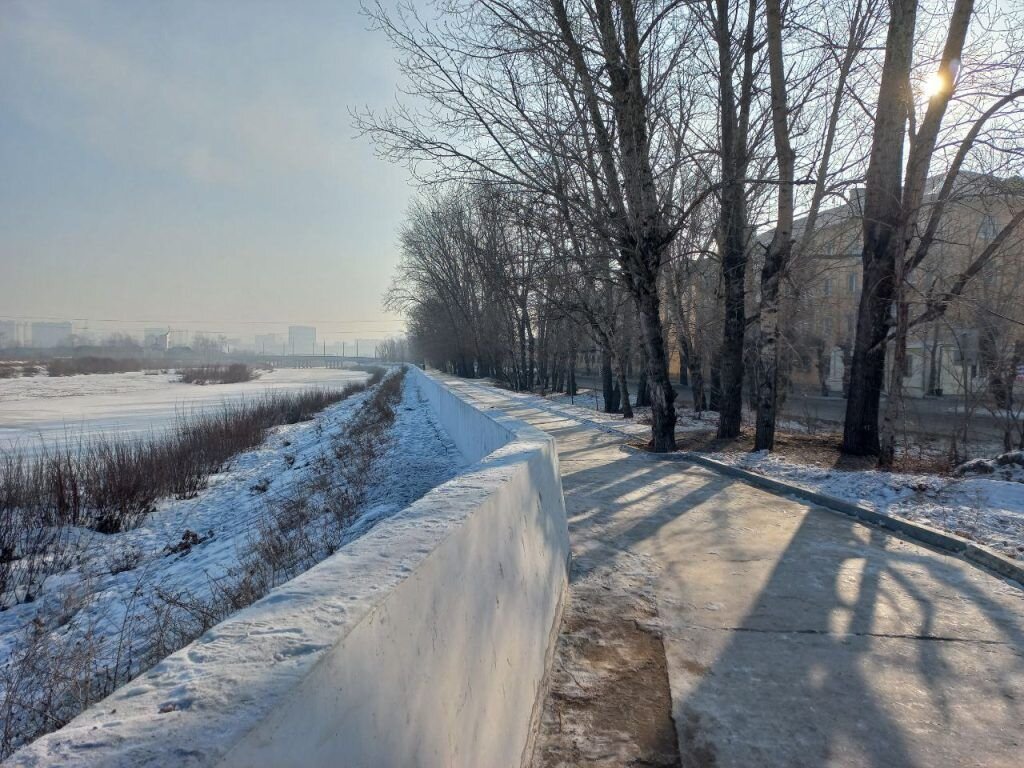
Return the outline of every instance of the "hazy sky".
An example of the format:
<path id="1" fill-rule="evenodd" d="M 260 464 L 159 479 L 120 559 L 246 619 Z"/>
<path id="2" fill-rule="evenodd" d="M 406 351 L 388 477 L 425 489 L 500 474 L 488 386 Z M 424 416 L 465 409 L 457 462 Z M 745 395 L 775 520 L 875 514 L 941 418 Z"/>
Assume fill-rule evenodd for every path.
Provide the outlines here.
<path id="1" fill-rule="evenodd" d="M 310 322 L 328 339 L 381 337 L 401 327 L 379 307 L 396 258 L 396 231 L 410 193 L 404 171 L 375 158 L 369 141 L 355 138 L 348 109 L 393 103 L 398 76 L 386 38 L 368 31 L 357 0 L 90 1 L 0 0 L 0 316 L 123 319 L 245 334 L 276 329 L 252 321 Z"/>

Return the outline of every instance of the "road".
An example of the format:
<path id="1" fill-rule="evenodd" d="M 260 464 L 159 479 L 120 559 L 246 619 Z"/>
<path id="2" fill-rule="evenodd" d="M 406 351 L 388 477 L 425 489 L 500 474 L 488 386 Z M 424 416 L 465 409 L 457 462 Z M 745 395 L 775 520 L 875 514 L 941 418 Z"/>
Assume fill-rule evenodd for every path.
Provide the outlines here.
<path id="1" fill-rule="evenodd" d="M 954 431 L 963 425 L 963 399 L 951 397 L 939 398 L 906 398 L 906 433 L 946 443 Z M 782 418 L 792 420 L 819 430 L 841 430 L 845 415 L 846 400 L 838 396 L 825 397 L 811 394 L 793 392 L 788 394 L 781 410 Z M 969 427 L 969 440 L 1002 444 L 1003 428 L 1001 420 L 983 407 L 979 407 L 971 416 Z M 674 383 L 678 403 L 687 408 L 692 408 L 693 401 L 690 387 Z M 590 388 L 600 388 L 600 379 L 593 376 L 577 375 L 578 386 Z M 637 381 L 629 380 L 631 394 L 635 396 Z"/>
<path id="2" fill-rule="evenodd" d="M 704 469 L 625 450 L 618 437 L 552 411 L 542 398 L 505 392 L 479 383 L 450 380 L 451 385 L 486 408 L 498 408 L 554 435 L 558 444 L 573 556 L 569 595 L 533 762 L 534 768 L 649 766 L 900 768 L 907 766 L 1018 767 L 1024 747 L 1024 590 L 963 561 L 818 507 L 774 495 Z"/>

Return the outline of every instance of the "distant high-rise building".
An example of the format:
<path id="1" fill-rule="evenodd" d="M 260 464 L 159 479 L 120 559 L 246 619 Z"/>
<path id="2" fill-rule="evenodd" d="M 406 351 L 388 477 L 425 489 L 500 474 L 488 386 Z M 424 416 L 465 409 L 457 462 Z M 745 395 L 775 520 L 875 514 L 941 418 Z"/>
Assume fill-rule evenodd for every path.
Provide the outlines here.
<path id="1" fill-rule="evenodd" d="M 18 327 L 16 321 L 0 320 L 0 348 L 6 348 L 18 346 L 19 340 Z"/>
<path id="2" fill-rule="evenodd" d="M 259 354 L 275 355 L 287 352 L 287 342 L 283 335 L 275 333 L 270 333 L 266 334 L 257 334 L 255 337 L 255 351 Z"/>
<path id="3" fill-rule="evenodd" d="M 190 345 L 191 335 L 189 331 L 181 330 L 170 330 L 168 333 L 168 344 L 170 348 L 178 348 L 187 347 Z"/>
<path id="4" fill-rule="evenodd" d="M 169 344 L 169 331 L 165 328 L 149 328 L 144 330 L 144 342 L 143 344 L 145 348 L 160 351 L 167 351 Z"/>
<path id="5" fill-rule="evenodd" d="M 290 326 L 288 330 L 288 353 L 298 355 L 311 355 L 316 353 L 316 328 L 307 326 Z"/>
<path id="6" fill-rule="evenodd" d="M 31 323 L 31 338 L 32 346 L 38 348 L 51 348 L 70 345 L 72 341 L 72 326 L 70 322 L 40 322 Z"/>

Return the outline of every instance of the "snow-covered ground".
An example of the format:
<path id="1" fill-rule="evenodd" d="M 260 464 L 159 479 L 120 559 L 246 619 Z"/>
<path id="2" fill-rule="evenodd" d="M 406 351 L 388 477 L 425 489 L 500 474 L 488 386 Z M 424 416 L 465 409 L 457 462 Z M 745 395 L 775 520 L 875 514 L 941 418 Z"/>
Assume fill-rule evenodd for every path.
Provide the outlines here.
<path id="1" fill-rule="evenodd" d="M 623 419 L 620 414 L 610 414 L 603 412 L 603 398 L 601 393 L 591 390 L 580 390 L 580 394 L 572 397 L 562 393 L 547 395 L 543 399 L 547 404 L 545 408 L 554 413 L 558 413 L 575 418 L 583 418 L 589 423 L 602 429 L 626 434 L 637 438 L 650 436 L 651 407 L 634 407 L 634 418 L 630 420 Z M 714 412 L 704 412 L 699 416 L 693 411 L 677 409 L 676 432 L 701 432 L 715 429 L 718 422 L 718 414 Z"/>
<path id="2" fill-rule="evenodd" d="M 367 373 L 349 370 L 313 368 L 263 371 L 256 380 L 244 383 L 200 386 L 179 383 L 174 373 L 148 374 L 141 372 L 50 377 L 44 375 L 0 380 L 0 450 L 33 450 L 41 440 L 51 443 L 96 434 L 142 434 L 171 425 L 178 414 L 210 408 L 273 391 L 296 391 L 312 387 L 342 388 L 347 384 L 366 381 Z"/>
<path id="3" fill-rule="evenodd" d="M 846 471 L 809 465 L 773 453 L 735 450 L 702 453 L 710 458 L 851 502 L 863 504 L 883 513 L 934 526 L 975 540 L 1009 556 L 1024 559 L 1024 469 L 1009 467 L 988 475 L 953 476 L 949 475 L 892 473 L 869 470 Z M 649 437 L 650 425 L 637 423 L 649 415 L 649 409 L 638 409 L 633 424 L 619 415 L 600 412 L 601 394 L 585 390 L 574 398 L 559 394 L 546 397 L 522 394 L 538 407 L 555 414 L 584 421 L 604 430 L 632 438 Z M 692 411 L 678 410 L 677 433 L 712 430 L 717 423 L 717 413 L 706 413 L 698 420 Z"/>
<path id="4" fill-rule="evenodd" d="M 132 659 L 147 658 L 155 638 L 145 631 L 134 632 L 137 641 L 125 647 L 121 642 L 131 628 L 155 621 L 153 594 L 182 595 L 200 602 L 211 597 L 218 581 L 237 568 L 269 505 L 295 496 L 289 491 L 309 482 L 344 435 L 345 427 L 374 394 L 376 387 L 325 409 L 312 421 L 274 429 L 261 447 L 240 455 L 195 498 L 185 500 L 165 499 L 138 529 L 108 536 L 77 529 L 79 549 L 75 565 L 69 571 L 46 578 L 32 603 L 22 603 L 0 613 L 0 668 L 8 673 L 0 677 L 0 701 L 4 696 L 3 683 L 11 680 L 12 660 L 20 657 L 34 631 L 46 632 L 60 649 L 85 642 L 98 648 L 93 663 L 97 669 L 114 669 Z M 398 512 L 431 489 L 456 475 L 467 463 L 437 421 L 428 404 L 420 401 L 416 387 L 405 383 L 393 423 L 383 441 L 385 449 L 372 467 L 365 498 L 341 540 L 342 545 L 368 530 L 376 522 Z"/>

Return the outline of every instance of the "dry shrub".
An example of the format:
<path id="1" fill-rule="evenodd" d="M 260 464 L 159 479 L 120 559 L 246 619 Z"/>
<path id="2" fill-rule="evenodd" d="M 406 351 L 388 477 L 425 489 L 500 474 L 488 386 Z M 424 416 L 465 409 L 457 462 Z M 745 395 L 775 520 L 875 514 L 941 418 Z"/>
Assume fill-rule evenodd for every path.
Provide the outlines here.
<path id="1" fill-rule="evenodd" d="M 214 384 L 224 384 L 248 382 L 255 379 L 257 375 L 253 368 L 243 363 L 234 363 L 226 365 L 208 365 L 179 369 L 179 380 L 183 383 L 188 383 L 201 385 Z"/>
<path id="2" fill-rule="evenodd" d="M 204 488 L 210 475 L 221 471 L 234 455 L 260 445 L 268 428 L 310 419 L 316 412 L 363 389 L 359 384 L 340 390 L 313 389 L 293 394 L 275 394 L 214 410 L 180 417 L 173 429 L 142 439 L 100 437 L 55 447 L 45 447 L 37 454 L 6 452 L 0 458 L 0 606 L 31 600 L 38 579 L 63 569 L 68 528 L 86 527 L 103 534 L 115 533 L 136 527 L 163 497 L 192 498 Z"/>
<path id="3" fill-rule="evenodd" d="M 342 544 L 345 529 L 355 517 L 373 479 L 375 462 L 386 448 L 388 427 L 393 423 L 404 374 L 400 372 L 384 380 L 340 433 L 325 444 L 306 479 L 281 496 L 261 495 L 262 515 L 242 549 L 238 566 L 225 577 L 210 581 L 204 594 L 162 588 L 145 589 L 143 572 L 133 592 L 125 597 L 123 617 L 111 637 L 98 630 L 111 619 L 81 610 L 90 593 L 87 584 L 60 601 L 63 607 L 47 612 L 48 621 L 37 617 L 12 644 L 13 652 L 0 668 L 0 761 L 17 747 L 62 726 L 82 710 L 201 635 L 206 630 L 331 554 Z M 166 464 L 183 459 L 182 451 L 197 451 L 201 466 L 219 466 L 237 441 L 261 440 L 265 427 L 310 418 L 315 411 L 365 388 L 355 384 L 341 392 L 314 391 L 292 396 L 278 396 L 250 405 L 188 420 L 165 438 L 151 440 L 150 450 L 137 453 L 111 448 L 96 452 L 65 452 L 54 471 L 51 460 L 12 462 L 0 475 L 0 500 L 25 499 L 27 475 L 55 484 L 52 474 L 59 474 L 63 504 L 85 520 L 99 520 L 87 503 L 71 503 L 67 497 L 77 494 L 92 500 L 90 481 L 80 480 L 79 457 L 100 456 L 98 467 L 116 467 L 118 473 L 138 470 L 139 456 L 150 457 L 165 489 L 192 490 L 198 471 L 176 470 Z M 145 497 L 127 480 L 106 478 L 104 487 L 113 509 L 127 509 L 130 519 Z M 12 534 L 12 525 L 0 522 L 0 552 L 14 552 L 13 561 L 23 560 L 24 546 L 44 551 L 55 544 L 45 537 L 30 546 Z M 136 549 L 114 551 L 104 565 L 111 574 L 135 569 L 142 555 Z M 167 556 L 182 556 L 205 537 L 188 530 Z M 36 526 L 34 530 L 69 537 L 70 526 Z M 33 513 L 61 517 L 51 499 Z M 4 505 L 0 513 L 9 522 L 13 507 Z M 64 542 L 60 548 L 72 553 L 75 544 Z M 45 558 L 26 558 L 41 563 Z"/>
<path id="4" fill-rule="evenodd" d="M 4 664 L 0 666 L 0 759 L 4 759 L 21 745 L 61 727 L 83 710 L 128 680 L 130 671 L 136 666 L 132 657 L 130 640 L 132 623 L 127 612 L 113 640 L 113 654 L 103 652 L 110 644 L 100 627 L 105 617 L 84 615 L 77 612 L 83 605 L 86 588 L 66 592 L 60 599 L 62 609 L 46 622 L 38 615 L 23 628 Z"/>
<path id="5" fill-rule="evenodd" d="M 132 358 L 118 359 L 107 357 L 84 356 L 79 358 L 65 358 L 52 360 L 46 363 L 47 374 L 52 377 L 58 377 L 82 374 L 108 374 L 140 371 L 143 367 L 141 361 Z"/>
<path id="6" fill-rule="evenodd" d="M 395 408 L 401 397 L 404 370 L 385 379 L 338 436 L 329 443 L 319 457 L 310 463 L 312 470 L 304 482 L 291 487 L 287 493 L 264 499 L 262 513 L 242 551 L 238 566 L 225 578 L 210 583 L 209 596 L 204 597 L 184 592 L 158 593 L 165 608 L 158 612 L 162 622 L 156 634 L 184 645 L 218 622 L 262 597 L 272 589 L 306 570 L 335 552 L 342 544 L 346 530 L 360 511 L 373 480 L 376 463 L 387 447 L 387 433 L 394 420 Z"/>

